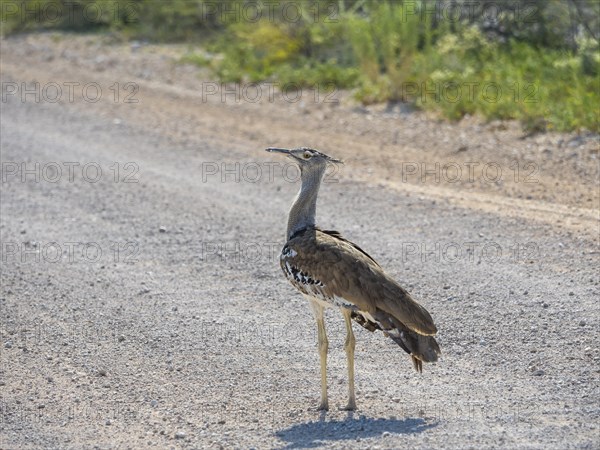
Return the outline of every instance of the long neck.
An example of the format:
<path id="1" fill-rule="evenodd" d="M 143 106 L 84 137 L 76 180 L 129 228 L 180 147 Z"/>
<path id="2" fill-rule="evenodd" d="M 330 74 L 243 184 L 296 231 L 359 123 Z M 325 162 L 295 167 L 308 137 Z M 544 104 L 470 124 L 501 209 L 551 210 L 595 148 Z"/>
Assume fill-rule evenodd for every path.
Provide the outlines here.
<path id="1" fill-rule="evenodd" d="M 316 206 L 319 189 L 325 168 L 317 170 L 302 173 L 302 185 L 291 207 L 288 220 L 287 235 L 288 241 L 294 233 L 305 228 L 315 226 Z"/>

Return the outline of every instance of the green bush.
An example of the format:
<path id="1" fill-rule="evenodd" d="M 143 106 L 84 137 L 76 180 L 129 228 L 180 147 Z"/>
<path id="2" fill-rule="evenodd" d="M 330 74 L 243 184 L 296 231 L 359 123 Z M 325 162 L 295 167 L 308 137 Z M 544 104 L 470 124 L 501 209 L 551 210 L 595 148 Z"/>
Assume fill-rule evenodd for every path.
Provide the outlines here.
<path id="1" fill-rule="evenodd" d="M 587 74 L 597 69 L 597 63 L 593 63 L 597 50 L 580 55 L 564 50 L 539 50 L 526 43 L 513 41 L 507 44 L 486 42 L 475 28 L 459 34 L 444 36 L 431 51 L 419 55 L 421 62 L 414 67 L 417 77 L 443 91 L 446 87 L 446 95 L 432 102 L 421 90 L 415 102 L 421 108 L 439 110 L 448 118 L 457 119 L 468 113 L 477 113 L 488 119 L 520 119 L 528 129 L 544 124 L 547 129 L 568 130 L 583 128 L 599 131 L 600 82 L 598 76 Z M 457 86 L 461 88 L 452 90 L 448 86 Z"/>
<path id="2" fill-rule="evenodd" d="M 133 25 L 138 19 L 137 3 L 127 0 L 0 0 L 0 9 L 3 35 L 14 33 L 42 29 L 59 29 L 77 31 L 93 31 L 107 28 Z"/>
<path id="3" fill-rule="evenodd" d="M 477 114 L 488 119 L 518 119 L 527 128 L 565 130 L 588 129 L 600 132 L 600 53 L 597 30 L 600 25 L 600 1 L 533 0 L 526 2 L 507 0 L 503 2 L 458 0 L 452 2 L 437 0 L 320 0 L 308 3 L 297 0 L 289 0 L 276 6 L 274 13 L 255 23 L 245 22 L 235 15 L 207 14 L 207 6 L 233 10 L 248 4 L 241 0 L 223 0 L 218 3 L 205 0 L 27 0 L 11 1 L 1 0 L 3 34 L 49 27 L 76 30 L 112 29 L 121 32 L 124 36 L 166 41 L 177 40 L 198 41 L 214 55 L 209 57 L 204 51 L 187 55 L 181 60 L 209 68 L 224 82 L 271 81 L 302 87 L 326 86 L 353 89 L 357 99 L 365 103 L 392 101 L 410 102 L 419 108 L 436 111 L 450 119 L 459 119 L 466 114 Z M 438 8 L 458 10 L 468 5 L 471 14 L 454 21 L 431 13 Z M 71 9 L 58 20 L 50 20 L 42 11 L 50 4 Z M 303 15 L 298 21 L 286 20 L 283 8 L 291 1 L 296 2 Z M 490 7 L 499 13 L 496 21 L 486 21 L 484 11 Z M 86 8 L 103 11 L 101 15 L 85 15 Z M 313 15 L 316 6 L 321 13 L 317 21 Z"/>
<path id="4" fill-rule="evenodd" d="M 343 15 L 337 23 L 302 21 L 294 24 L 264 21 L 258 24 L 232 23 L 211 49 L 223 56 L 210 64 L 221 80 L 234 82 L 271 80 L 286 84 L 294 83 L 300 86 L 333 85 L 340 88 L 353 88 L 357 99 L 366 104 L 387 101 L 409 102 L 422 109 L 437 111 L 445 117 L 456 121 L 466 114 L 477 114 L 488 119 L 518 119 L 529 129 L 573 130 L 583 128 L 600 131 L 599 117 L 600 91 L 599 79 L 600 59 L 597 40 L 588 38 L 578 40 L 576 52 L 568 44 L 562 47 L 546 25 L 535 39 L 531 37 L 532 31 L 505 15 L 501 19 L 513 28 L 509 39 L 495 39 L 484 33 L 480 25 L 467 20 L 455 22 L 434 21 L 429 14 L 420 14 L 424 4 L 418 1 L 410 3 L 417 8 L 408 8 L 400 2 L 384 1 L 365 1 L 353 3 L 346 1 Z M 565 31 L 564 18 L 555 17 L 564 5 L 550 2 L 545 4 L 533 2 L 537 19 L 556 24 L 562 35 Z"/>

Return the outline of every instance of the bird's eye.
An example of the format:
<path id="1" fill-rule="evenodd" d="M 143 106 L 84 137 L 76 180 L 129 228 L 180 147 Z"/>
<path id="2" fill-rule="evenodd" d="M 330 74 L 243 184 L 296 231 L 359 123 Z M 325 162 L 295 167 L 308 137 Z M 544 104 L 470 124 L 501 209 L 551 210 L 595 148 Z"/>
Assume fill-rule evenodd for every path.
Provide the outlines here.
<path id="1" fill-rule="evenodd" d="M 303 158 L 305 159 L 309 159 L 313 156 L 312 155 L 310 152 L 306 151 L 305 153 L 304 151 Z"/>

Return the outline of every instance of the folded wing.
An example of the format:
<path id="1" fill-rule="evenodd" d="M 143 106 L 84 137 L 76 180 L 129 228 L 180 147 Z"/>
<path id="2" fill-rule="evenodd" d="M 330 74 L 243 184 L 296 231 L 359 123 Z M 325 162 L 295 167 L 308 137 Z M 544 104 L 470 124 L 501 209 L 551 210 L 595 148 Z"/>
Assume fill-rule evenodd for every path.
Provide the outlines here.
<path id="1" fill-rule="evenodd" d="M 387 274 L 383 270 L 370 256 L 359 247 L 332 231 L 322 231 L 316 228 L 306 230 L 291 238 L 283 249 L 281 262 L 283 270 L 289 275 L 294 271 L 302 279 L 311 281 L 307 294 L 311 295 L 316 292 L 326 299 L 336 299 L 361 312 L 369 320 L 378 321 L 378 316 L 387 317 L 390 323 L 400 322 L 400 328 L 426 336 L 436 335 L 437 329 L 431 316 L 425 308 L 412 299 L 409 293 Z"/>

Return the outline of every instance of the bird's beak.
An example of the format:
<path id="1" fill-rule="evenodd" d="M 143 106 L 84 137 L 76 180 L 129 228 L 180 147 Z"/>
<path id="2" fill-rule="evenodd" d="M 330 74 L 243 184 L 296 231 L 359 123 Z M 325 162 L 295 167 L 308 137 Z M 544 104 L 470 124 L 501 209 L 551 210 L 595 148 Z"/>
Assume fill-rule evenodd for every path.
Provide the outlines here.
<path id="1" fill-rule="evenodd" d="M 267 152 L 273 152 L 280 153 L 301 161 L 302 160 L 293 154 L 291 149 L 280 148 L 274 147 L 265 148 Z M 327 155 L 321 153 L 321 155 L 329 162 L 334 163 L 345 164 L 342 160 L 330 157 Z"/>
<path id="2" fill-rule="evenodd" d="M 290 149 L 278 148 L 272 147 L 270 147 L 265 150 L 268 152 L 273 152 L 280 153 L 288 155 L 291 155 L 291 151 Z"/>

